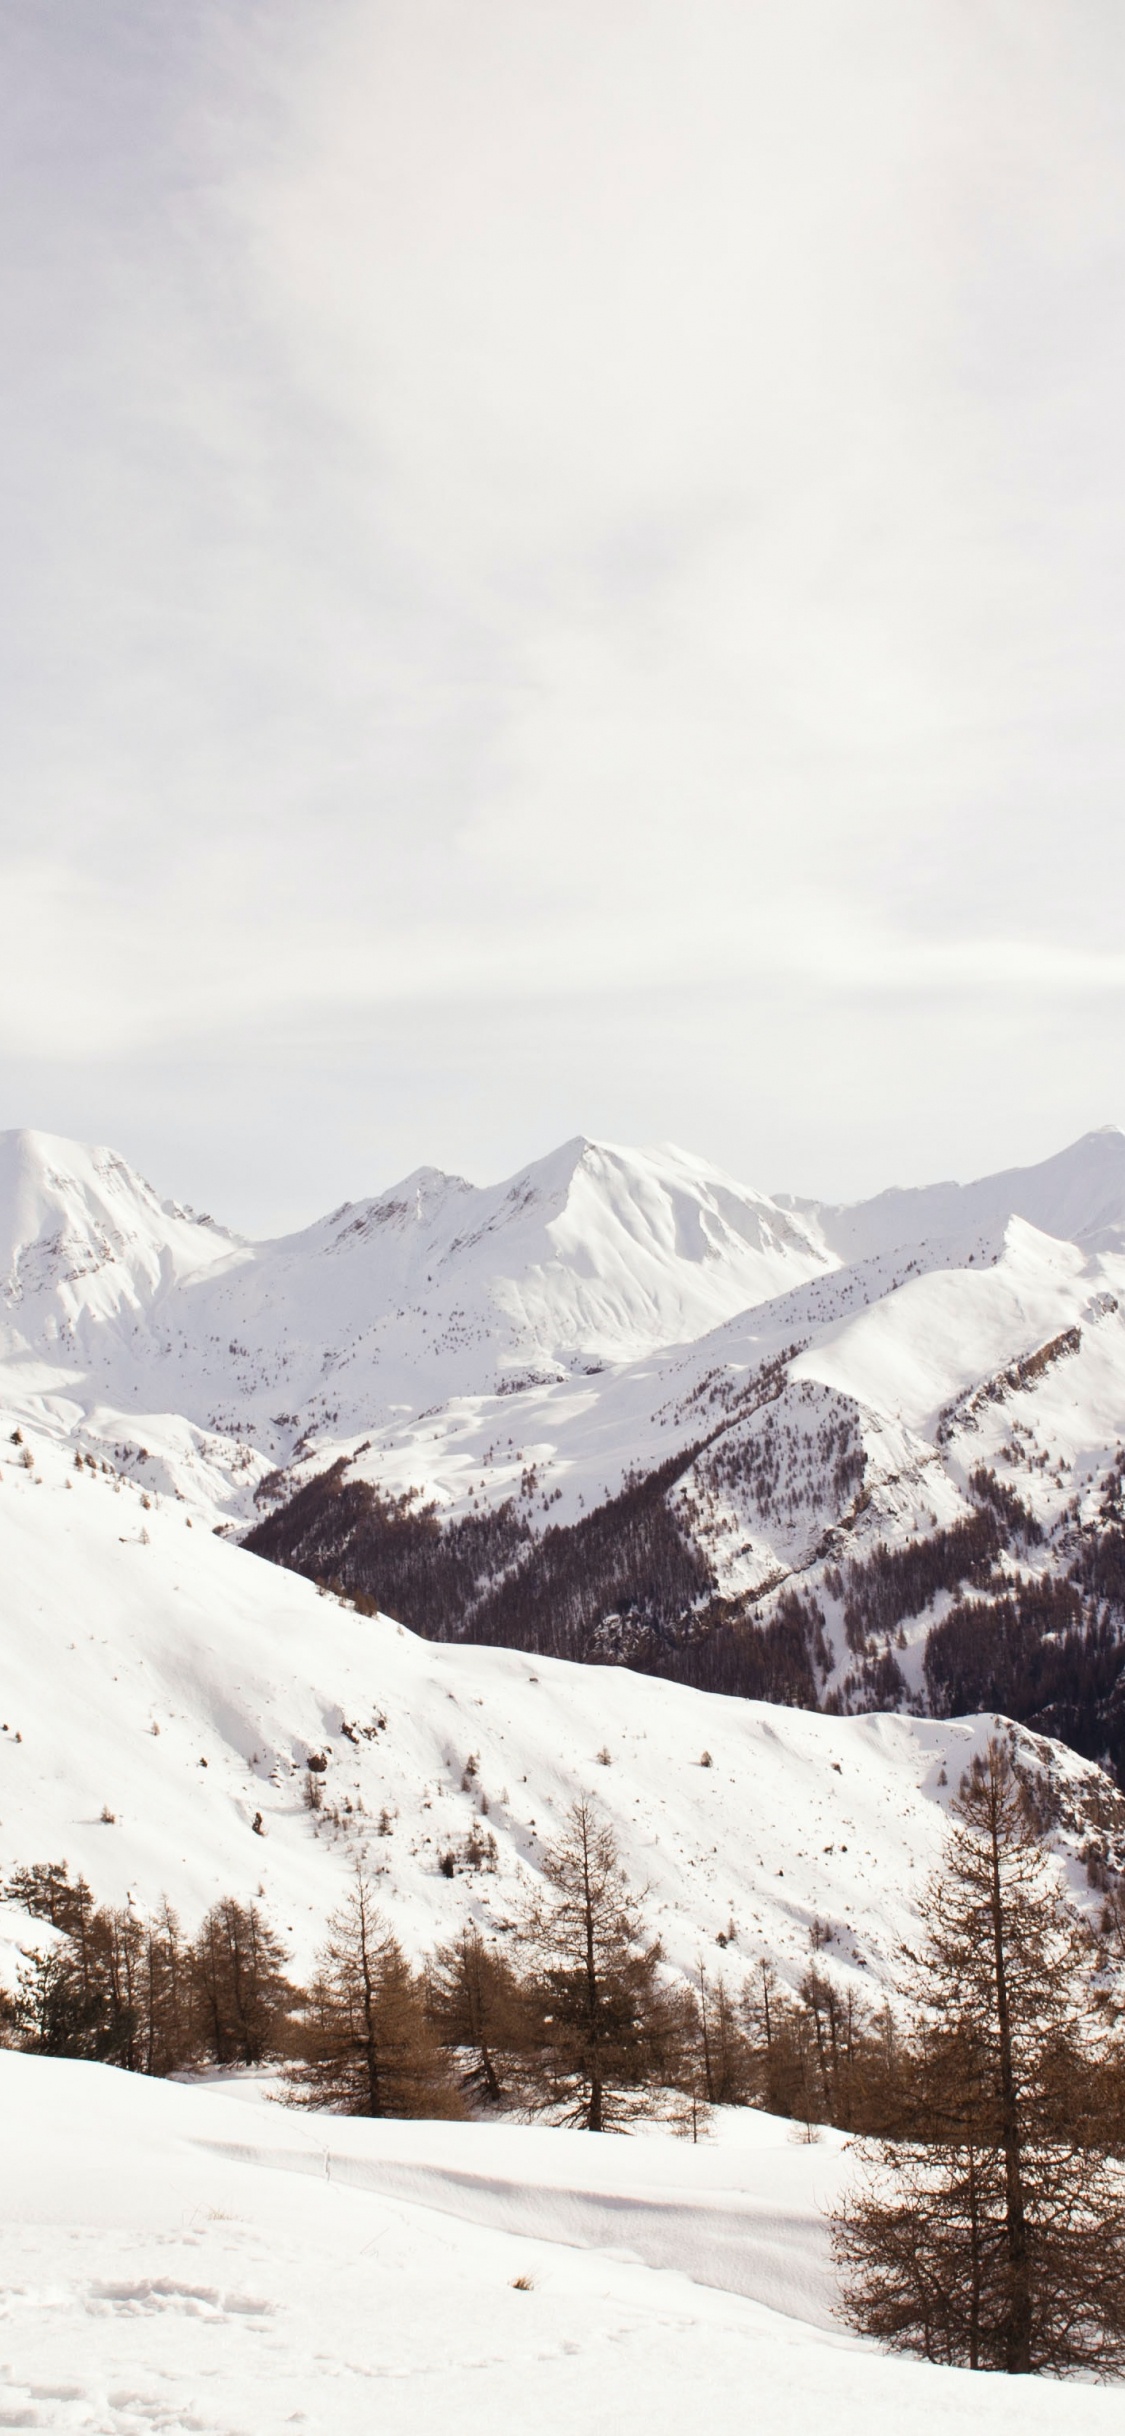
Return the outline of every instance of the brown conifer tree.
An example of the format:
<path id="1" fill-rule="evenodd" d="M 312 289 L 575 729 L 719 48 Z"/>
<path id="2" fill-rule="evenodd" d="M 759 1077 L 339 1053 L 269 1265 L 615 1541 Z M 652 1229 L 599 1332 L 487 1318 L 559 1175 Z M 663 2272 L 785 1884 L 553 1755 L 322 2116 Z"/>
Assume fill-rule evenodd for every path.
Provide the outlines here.
<path id="1" fill-rule="evenodd" d="M 130 2071 L 142 2070 L 145 2041 L 143 2018 L 145 1929 L 141 1917 L 128 1907 L 120 1910 L 100 1909 L 93 1914 L 90 1940 L 110 2026 L 110 2041 L 105 2058 Z"/>
<path id="2" fill-rule="evenodd" d="M 166 1898 L 158 1914 L 144 1923 L 144 1948 L 141 1978 L 141 2012 L 143 2047 L 140 2069 L 151 2075 L 166 2076 L 195 2062 L 198 2051 L 198 2034 L 193 2007 L 188 1957 L 177 1916 Z"/>
<path id="3" fill-rule="evenodd" d="M 34 1864 L 15 1872 L 9 1890 L 35 1918 L 49 1920 L 62 1937 L 47 1953 L 27 1954 L 18 1994 L 9 2011 L 11 2036 L 32 2052 L 87 2057 L 151 2076 L 165 2076 L 207 2057 L 221 2063 L 258 2063 L 284 2043 L 285 2020 L 296 1995 L 284 1976 L 285 1953 L 256 1905 L 244 1906 L 231 1898 L 212 1907 L 193 1946 L 185 1943 L 175 1914 L 167 1900 L 153 1919 L 129 1904 L 117 1910 L 96 1906 L 85 1879 L 71 1880 L 64 1864 Z"/>
<path id="4" fill-rule="evenodd" d="M 908 2138 L 870 2144 L 865 2181 L 834 2222 L 846 2313 L 853 2324 L 901 2349 L 975 2369 L 1106 2373 L 1125 2365 L 1125 2190 L 1091 2097 L 1100 2040 L 1093 1941 L 1064 1900 L 1006 1745 L 995 1739 L 962 1783 L 945 1865 L 932 1881 L 921 1911 L 927 1939 L 912 1976 L 922 2024 L 910 2058 L 914 2082 Z"/>
<path id="5" fill-rule="evenodd" d="M 190 1966 L 199 2036 L 205 2053 L 218 2065 L 257 2065 L 284 2044 L 283 2025 L 296 1994 L 285 1976 L 286 1951 L 256 1903 L 246 1905 L 227 1897 L 210 1909 L 190 1950 Z"/>
<path id="6" fill-rule="evenodd" d="M 660 2107 L 663 2091 L 693 2088 L 691 2004 L 687 1992 L 668 1989 L 660 1982 L 660 1942 L 648 1937 L 638 1905 L 625 1880 L 616 1839 L 610 1826 L 597 1818 L 592 1803 L 584 1798 L 573 1804 L 564 1834 L 543 1858 L 544 1887 L 530 1907 L 523 1927 L 533 1964 L 532 2028 L 538 2096 L 561 2121 L 599 2132 Z"/>
<path id="7" fill-rule="evenodd" d="M 412 1970 L 399 1943 L 380 1916 L 362 1862 L 357 1862 L 349 1898 L 329 1923 L 330 1936 L 320 1954 L 299 2040 L 299 2054 L 287 2070 L 289 2101 L 359 2116 L 456 2117 L 463 2111 L 449 2061 L 428 2019 L 424 1983 Z"/>
<path id="8" fill-rule="evenodd" d="M 527 2043 L 526 2009 L 519 1981 L 507 1957 L 483 1937 L 476 1922 L 468 1922 L 452 1941 L 437 1947 L 427 1973 L 427 1998 L 431 2021 L 443 2045 L 459 2051 L 461 2084 L 468 2096 L 493 2107 L 521 2094 L 520 2058 Z"/>
<path id="9" fill-rule="evenodd" d="M 711 1978 L 700 1959 L 693 1990 L 696 2036 L 702 2091 L 708 2105 L 749 2105 L 753 2083 L 753 2050 L 722 1975 Z"/>
<path id="10" fill-rule="evenodd" d="M 742 2011 L 748 2038 L 748 2085 L 750 2102 L 763 2110 L 804 2122 L 809 2130 L 822 2116 L 811 2021 L 808 2010 L 780 1981 L 771 1959 L 763 1955 L 743 1992 Z"/>

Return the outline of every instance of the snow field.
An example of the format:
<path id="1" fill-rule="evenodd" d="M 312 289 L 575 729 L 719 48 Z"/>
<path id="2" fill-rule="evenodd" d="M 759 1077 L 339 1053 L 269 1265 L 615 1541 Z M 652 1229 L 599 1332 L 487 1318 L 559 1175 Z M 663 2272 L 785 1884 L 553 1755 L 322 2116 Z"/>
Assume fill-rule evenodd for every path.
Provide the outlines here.
<path id="1" fill-rule="evenodd" d="M 342 2121 L 242 2103 L 225 2089 L 147 2082 L 100 2066 L 0 2054 L 0 2129 L 6 2198 L 0 2234 L 0 2427 L 96 2431 L 98 2436 L 276 2436 L 302 2426 L 338 2436 L 412 2436 L 456 2427 L 462 2436 L 670 2436 L 703 2421 L 715 2436 L 799 2436 L 828 2425 L 842 2436 L 896 2436 L 905 2422 L 929 2436 L 954 2436 L 968 2411 L 985 2436 L 1096 2436 L 1119 2422 L 1115 2391 L 988 2378 L 883 2357 L 833 2323 L 824 2213 L 849 2169 L 837 2135 L 806 2147 L 771 2117 L 722 2118 L 715 2137 L 694 2148 L 663 2134 L 631 2139 L 504 2127 Z"/>

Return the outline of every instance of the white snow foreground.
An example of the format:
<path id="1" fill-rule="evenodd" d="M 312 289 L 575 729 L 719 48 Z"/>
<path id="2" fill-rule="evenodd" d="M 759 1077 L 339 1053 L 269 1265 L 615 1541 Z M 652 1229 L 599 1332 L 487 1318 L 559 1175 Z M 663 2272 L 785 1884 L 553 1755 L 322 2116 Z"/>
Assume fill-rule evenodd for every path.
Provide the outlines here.
<path id="1" fill-rule="evenodd" d="M 456 2428 L 461 2436 L 668 2436 L 704 2422 L 714 2436 L 787 2436 L 825 2426 L 844 2436 L 893 2436 L 906 2424 L 935 2436 L 963 2425 L 1027 2436 L 1111 2429 L 1121 2408 L 1113 2390 L 966 2374 L 882 2356 L 835 2325 L 824 2215 L 847 2169 L 837 2134 L 806 2147 L 769 2116 L 725 2117 L 706 2144 L 495 2126 L 346 2121 L 242 2104 L 225 2092 L 141 2080 L 100 2066 L 0 2054 L 0 2130 L 5 2202 L 0 2232 L 0 2427 L 263 2436 L 303 2426 L 344 2436 L 413 2436 Z"/>
<path id="2" fill-rule="evenodd" d="M 583 1667 L 505 1650 L 426 1643 L 384 1617 L 369 1618 L 194 1524 L 181 1506 L 103 1472 L 75 1471 L 54 1439 L 0 1447 L 0 1876 L 19 1863 L 63 1860 L 86 1876 L 98 1900 L 153 1911 L 166 1894 L 191 1932 L 217 1897 L 261 1898 L 304 1974 L 359 1853 L 377 1878 L 379 1903 L 414 1956 L 471 1916 L 504 1935 L 577 1793 L 590 1793 L 618 1832 L 625 1868 L 674 1967 L 692 1972 L 701 1953 L 737 1985 L 765 1951 L 796 1982 L 808 1966 L 815 1926 L 818 1962 L 873 1999 L 896 1980 L 898 1943 L 915 1930 L 915 1899 L 944 1844 L 947 1804 L 993 1720 L 939 1722 L 899 1716 L 836 1718 L 705 1693 L 621 1670 Z M 1078 1855 L 1085 1790 L 1105 1779 L 1073 1753 L 1024 1735 L 1032 1765 L 1050 1764 L 1071 1832 L 1058 1838 L 1080 1900 L 1091 1900 Z M 13 1982 L 21 1948 L 51 1933 L 11 1904 L 0 1908 L 0 1975 Z M 319 1759 L 320 1811 L 307 1808 L 310 1756 Z"/>

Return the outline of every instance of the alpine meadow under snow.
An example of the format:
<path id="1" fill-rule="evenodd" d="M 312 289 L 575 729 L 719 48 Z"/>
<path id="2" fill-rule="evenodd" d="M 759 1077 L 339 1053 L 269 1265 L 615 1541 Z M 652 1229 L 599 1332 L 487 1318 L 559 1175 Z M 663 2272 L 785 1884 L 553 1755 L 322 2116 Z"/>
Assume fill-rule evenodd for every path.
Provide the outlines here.
<path id="1" fill-rule="evenodd" d="M 607 1820 L 672 1978 L 705 1967 L 735 1985 L 766 1958 L 794 1991 L 810 1965 L 869 2008 L 891 1997 L 963 1771 L 1011 1710 L 1017 1761 L 1040 1801 L 1061 1880 L 1089 1918 L 1125 1852 L 1118 1681 L 1125 1655 L 1125 1138 L 1107 1129 L 1038 1168 L 841 1209 L 750 1190 L 678 1151 L 635 1153 L 578 1141 L 489 1191 L 428 1169 L 285 1240 L 257 1245 L 156 1194 L 114 1154 L 28 1133 L 0 1141 L 0 1872 L 64 1859 L 103 1902 L 152 1912 L 167 1895 L 191 1927 L 220 1896 L 260 1902 L 304 1975 L 359 1856 L 408 1955 L 421 1958 L 468 1917 L 504 1946 L 577 1794 Z M 239 2104 L 231 2091 L 156 2085 L 94 2065 L 3 2053 L 9 2263 L 0 2425 L 271 2429 L 285 2424 L 527 2426 L 673 2427 L 706 2395 L 716 2428 L 788 2429 L 811 2410 L 856 2430 L 917 2413 L 936 2430 L 966 2407 L 961 2373 L 886 2359 L 836 2322 L 823 2212 L 850 2172 L 838 2134 L 803 2144 L 777 2119 L 721 2109 L 697 2148 L 656 2127 L 630 2142 L 513 2123 L 359 2124 Z M 982 2424 L 1101 2427 L 1111 2395 L 976 2381 Z M 0 1908 L 0 1978 L 56 1934 L 12 1901 Z"/>

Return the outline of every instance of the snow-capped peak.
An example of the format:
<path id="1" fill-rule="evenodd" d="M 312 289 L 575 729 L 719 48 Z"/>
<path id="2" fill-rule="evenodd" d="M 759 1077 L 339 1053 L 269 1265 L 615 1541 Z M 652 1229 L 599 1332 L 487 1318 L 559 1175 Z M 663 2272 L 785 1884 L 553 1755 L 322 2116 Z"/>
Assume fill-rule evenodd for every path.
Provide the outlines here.
<path id="1" fill-rule="evenodd" d="M 151 1186 L 109 1147 L 81 1145 L 40 1131 L 18 1130 L 0 1134 L 0 1296 L 25 1330 L 48 1303 L 54 1306 L 52 1316 L 72 1328 L 84 1315 L 104 1320 L 125 1308 L 137 1308 L 156 1293 L 218 1264 L 239 1249 L 239 1239 L 213 1222 L 159 1199 Z"/>

